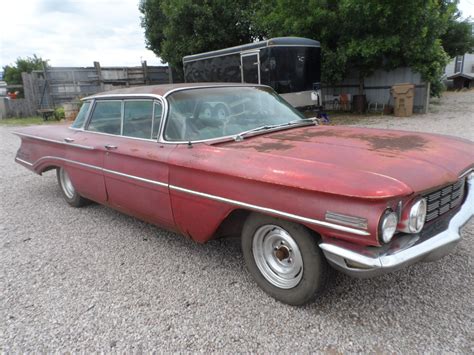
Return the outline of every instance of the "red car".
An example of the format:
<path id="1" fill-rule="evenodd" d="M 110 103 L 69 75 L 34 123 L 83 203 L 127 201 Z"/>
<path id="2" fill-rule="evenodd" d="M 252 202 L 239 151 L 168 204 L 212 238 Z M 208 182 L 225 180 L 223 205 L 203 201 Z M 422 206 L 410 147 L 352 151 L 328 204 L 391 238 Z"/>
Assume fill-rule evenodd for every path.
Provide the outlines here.
<path id="1" fill-rule="evenodd" d="M 432 134 L 347 127 L 318 126 L 316 121 L 304 117 L 265 85 L 215 84 L 189 84 L 137 87 L 105 92 L 84 99 L 82 107 L 72 126 L 29 127 L 16 132 L 23 140 L 15 161 L 39 174 L 55 168 L 64 199 L 72 206 L 79 207 L 94 201 L 180 233 L 200 243 L 222 236 L 241 235 L 243 254 L 248 268 L 261 288 L 277 299 L 288 304 L 299 305 L 312 300 L 325 285 L 331 266 L 347 274 L 360 277 L 372 276 L 398 269 L 418 261 L 435 260 L 448 253 L 460 240 L 460 228 L 474 215 L 474 143 L 467 140 Z"/>

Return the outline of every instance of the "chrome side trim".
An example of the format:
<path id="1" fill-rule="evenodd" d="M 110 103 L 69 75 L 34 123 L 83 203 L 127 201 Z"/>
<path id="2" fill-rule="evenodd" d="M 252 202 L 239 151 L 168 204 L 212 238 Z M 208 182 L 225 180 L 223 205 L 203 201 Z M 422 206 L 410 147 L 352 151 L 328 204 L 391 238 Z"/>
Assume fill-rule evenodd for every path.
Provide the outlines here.
<path id="1" fill-rule="evenodd" d="M 458 212 L 450 219 L 447 229 L 435 235 L 423 236 L 419 234 L 408 234 L 395 239 L 388 245 L 381 247 L 366 247 L 334 239 L 325 241 L 319 245 L 328 261 L 337 269 L 351 276 L 358 277 L 370 277 L 398 270 L 419 261 L 432 261 L 437 260 L 449 253 L 461 239 L 460 230 L 474 215 L 474 178 L 468 180 L 468 191 L 466 199 Z"/>
<path id="2" fill-rule="evenodd" d="M 24 164 L 29 166 L 33 166 L 33 164 L 27 161 L 21 159 L 17 157 L 15 159 L 16 161 Z"/>
<path id="3" fill-rule="evenodd" d="M 55 143 L 63 145 L 75 147 L 88 150 L 94 150 L 95 148 L 91 146 L 87 146 L 73 143 L 69 143 L 41 137 L 23 133 L 17 132 L 12 132 L 15 134 L 19 136 L 35 139 L 48 142 Z"/>
<path id="4" fill-rule="evenodd" d="M 102 171 L 106 173 L 108 173 L 119 176 L 125 177 L 131 179 L 148 183 L 159 186 L 168 187 L 170 186 L 166 183 L 154 180 L 152 180 L 136 176 L 123 173 L 108 169 L 103 168 Z"/>
<path id="5" fill-rule="evenodd" d="M 333 229 L 355 234 L 359 235 L 366 236 L 370 235 L 370 233 L 352 228 L 347 227 L 314 219 L 309 218 L 273 209 L 259 206 L 222 197 L 205 193 L 192 190 L 173 185 L 169 185 L 169 189 L 183 192 L 217 201 L 226 203 L 255 210 L 280 216 L 303 222 L 321 226 Z"/>
<path id="6" fill-rule="evenodd" d="M 360 230 L 314 219 L 289 213 L 273 209 L 226 198 L 214 195 L 196 191 L 159 181 L 144 178 L 100 167 L 63 158 L 51 156 L 45 156 L 32 163 L 21 160 L 17 157 L 16 159 L 30 166 L 33 166 L 46 159 L 57 160 L 89 168 L 95 170 L 128 178 L 135 180 L 144 182 L 163 187 L 167 187 L 171 190 L 178 191 L 206 198 L 212 200 L 226 203 L 241 207 L 248 208 L 257 211 L 268 213 L 287 218 L 332 229 L 359 235 L 366 236 L 371 235 L 366 231 Z"/>
<path id="7" fill-rule="evenodd" d="M 474 168 L 471 168 L 467 170 L 461 174 L 458 178 L 461 179 L 465 177 L 471 173 L 471 172 L 474 173 Z"/>
<path id="8" fill-rule="evenodd" d="M 73 164 L 89 168 L 94 170 L 101 171 L 104 169 L 97 166 L 85 163 L 79 162 L 72 160 L 64 158 L 57 157 L 51 156 L 44 156 L 32 164 L 33 166 L 44 160 L 50 159 L 51 160 L 57 160 Z"/>
<path id="9" fill-rule="evenodd" d="M 363 229 L 367 229 L 368 227 L 368 222 L 366 218 L 364 218 L 356 216 L 352 216 L 334 212 L 328 211 L 326 211 L 325 218 L 327 221 L 332 222 L 337 222 L 341 224 L 346 225 L 357 228 Z"/>

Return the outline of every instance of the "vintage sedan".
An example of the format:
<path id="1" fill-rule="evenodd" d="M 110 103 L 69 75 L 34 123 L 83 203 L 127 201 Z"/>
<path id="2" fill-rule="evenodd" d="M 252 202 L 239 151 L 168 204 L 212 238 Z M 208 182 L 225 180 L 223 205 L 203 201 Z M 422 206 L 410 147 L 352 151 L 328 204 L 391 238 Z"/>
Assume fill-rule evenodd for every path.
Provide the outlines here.
<path id="1" fill-rule="evenodd" d="M 217 237 L 240 235 L 245 263 L 258 285 L 277 300 L 293 305 L 300 305 L 312 300 L 323 288 L 330 274 L 330 266 L 352 276 L 368 277 L 396 270 L 419 261 L 435 260 L 450 252 L 460 239 L 460 230 L 474 214 L 474 143 L 467 140 L 432 134 L 348 127 L 320 126 L 315 119 L 305 118 L 267 86 L 211 83 L 136 87 L 111 91 L 85 98 L 80 112 L 71 126 L 62 125 L 24 128 L 15 133 L 22 139 L 15 161 L 39 174 L 55 168 L 61 190 L 67 203 L 76 208 L 95 201 L 154 224 L 176 231 L 200 243 Z"/>

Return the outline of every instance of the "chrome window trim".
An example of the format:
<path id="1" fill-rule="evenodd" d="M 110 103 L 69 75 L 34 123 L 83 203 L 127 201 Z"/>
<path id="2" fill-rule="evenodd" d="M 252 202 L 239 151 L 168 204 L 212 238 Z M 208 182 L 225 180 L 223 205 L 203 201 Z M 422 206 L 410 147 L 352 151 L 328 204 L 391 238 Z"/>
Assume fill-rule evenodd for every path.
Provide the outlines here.
<path id="1" fill-rule="evenodd" d="M 135 94 L 130 94 L 126 95 L 118 94 L 112 95 L 101 95 L 100 99 L 96 100 L 94 95 L 93 104 L 89 110 L 88 116 L 86 123 L 83 128 L 79 129 L 71 127 L 68 127 L 69 129 L 86 132 L 90 133 L 123 138 L 145 141 L 155 142 L 159 142 L 159 140 L 150 138 L 151 139 L 146 138 L 132 137 L 123 135 L 123 129 L 124 111 L 125 101 L 151 101 L 153 104 L 153 116 L 154 114 L 154 106 L 158 101 L 162 106 L 163 110 L 162 111 L 160 128 L 158 133 L 158 137 L 161 133 L 162 123 L 164 120 L 165 104 L 166 100 L 164 100 L 162 96 L 150 94 L 151 95 Z M 96 109 L 95 108 L 96 102 L 102 102 L 106 101 L 121 101 L 121 135 L 101 132 L 92 131 L 86 128 L 89 124 L 92 117 L 92 108 Z M 112 97 L 112 100 L 104 100 L 108 97 Z M 128 96 L 132 97 L 130 100 Z M 86 100 L 86 98 L 82 100 Z M 153 132 L 152 130 L 151 136 Z M 153 121 L 154 123 L 154 116 Z"/>
<path id="2" fill-rule="evenodd" d="M 153 119 L 152 126 L 151 139 L 158 142 L 162 127 L 164 108 L 163 99 L 157 100 L 155 99 L 153 102 Z M 155 113 L 155 108 L 158 103 L 161 107 L 161 113 L 159 125 L 156 139 L 153 139 L 153 133 L 155 125 L 155 118 L 156 120 Z"/>
<path id="3" fill-rule="evenodd" d="M 71 125 L 71 126 L 69 126 L 70 129 L 79 130 L 83 130 L 85 126 L 88 122 L 90 114 L 91 114 L 91 110 L 94 104 L 94 100 L 80 100 L 83 101 L 83 104 L 89 102 L 89 107 L 86 113 L 86 116 L 83 123 L 81 127 L 77 128 L 72 126 L 73 123 L 74 125 L 74 120 Z"/>
<path id="4" fill-rule="evenodd" d="M 135 180 L 144 182 L 159 186 L 166 187 L 172 190 L 206 198 L 212 200 L 222 202 L 236 206 L 248 208 L 254 210 L 272 214 L 306 223 L 312 224 L 358 235 L 369 236 L 369 232 L 335 224 L 286 212 L 256 205 L 215 195 L 201 192 L 185 188 L 160 181 L 148 179 L 108 169 L 102 168 L 97 166 L 59 157 L 49 156 L 45 156 L 32 163 L 27 162 L 18 158 L 15 159 L 33 167 L 41 161 L 48 159 L 57 160 L 86 167 L 95 170 L 116 175 L 121 176 Z"/>
<path id="5" fill-rule="evenodd" d="M 172 145 L 181 144 L 189 144 L 189 142 L 194 144 L 199 143 L 203 143 L 225 141 L 232 139 L 237 135 L 230 135 L 222 137 L 211 138 L 202 140 L 186 141 L 169 141 L 164 138 L 164 131 L 165 125 L 169 118 L 169 106 L 168 102 L 167 97 L 174 93 L 182 91 L 197 89 L 219 88 L 240 87 L 249 87 L 253 88 L 258 87 L 262 87 L 267 88 L 274 91 L 271 87 L 267 85 L 257 84 L 244 84 L 246 83 L 238 84 L 224 84 L 222 85 L 207 85 L 190 87 L 186 87 L 176 88 L 167 92 L 163 97 L 165 104 L 163 111 L 161 131 L 158 142 L 164 144 L 174 144 Z M 284 127 L 280 127 L 275 129 L 275 131 Z M 255 134 L 260 134 L 263 132 L 259 132 Z M 270 130 L 264 132 L 271 132 Z"/>
<path id="6" fill-rule="evenodd" d="M 261 84 L 243 83 L 222 83 L 222 85 L 220 84 L 208 85 L 196 86 L 180 87 L 167 91 L 163 96 L 163 98 L 166 98 L 175 92 L 195 89 L 214 88 L 223 88 L 232 87 L 236 88 L 243 87 L 265 87 L 270 89 L 274 91 L 270 86 Z"/>
<path id="7" fill-rule="evenodd" d="M 124 104 L 125 106 L 124 100 L 121 100 L 121 121 L 120 132 L 120 136 L 123 136 L 124 117 Z"/>
<path id="8" fill-rule="evenodd" d="M 151 112 L 152 118 L 152 124 L 151 128 L 150 137 L 149 139 L 145 138 L 136 137 L 132 137 L 123 135 L 123 129 L 122 127 L 121 137 L 130 138 L 134 138 L 146 140 L 153 140 L 152 137 L 153 131 L 154 111 L 155 100 L 151 98 L 133 98 L 129 99 L 125 98 L 121 101 L 123 102 L 123 106 L 122 123 L 122 124 L 126 123 L 124 121 L 125 117 L 124 116 L 126 102 L 151 102 L 152 104 L 152 114 Z"/>

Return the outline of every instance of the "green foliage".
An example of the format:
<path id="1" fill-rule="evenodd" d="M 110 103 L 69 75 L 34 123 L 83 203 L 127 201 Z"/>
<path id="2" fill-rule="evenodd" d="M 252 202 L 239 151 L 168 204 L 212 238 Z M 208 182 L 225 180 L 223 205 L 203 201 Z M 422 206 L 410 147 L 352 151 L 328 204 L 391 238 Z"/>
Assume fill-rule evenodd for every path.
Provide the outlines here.
<path id="1" fill-rule="evenodd" d="M 182 71 L 182 56 L 252 42 L 252 26 L 250 22 L 251 0 L 215 0 L 211 1 L 203 0 L 142 0 L 139 7 L 142 14 L 142 26 L 145 30 L 145 34 L 147 47 L 178 71 Z"/>
<path id="2" fill-rule="evenodd" d="M 14 65 L 7 65 L 3 67 L 4 79 L 8 84 L 13 85 L 18 84 L 22 84 L 21 72 L 31 73 L 34 70 L 40 70 L 45 66 L 47 65 L 47 60 L 43 60 L 42 58 L 38 57 L 34 53 L 33 57 L 22 58 L 20 57 L 17 59 Z"/>
<path id="3" fill-rule="evenodd" d="M 294 35 L 317 39 L 321 41 L 323 56 L 323 82 L 336 83 L 353 71 L 359 72 L 361 84 L 364 78 L 380 68 L 389 70 L 402 66 L 410 66 L 422 74 L 424 79 L 431 82 L 436 81 L 441 75 L 448 60 L 439 38 L 445 32 L 456 8 L 456 3 L 445 0 L 407 1 L 350 0 L 262 0 L 265 4 L 257 13 L 257 21 L 268 36 Z"/>
<path id="4" fill-rule="evenodd" d="M 63 107 L 56 107 L 54 111 L 54 117 L 58 120 L 65 119 L 65 111 Z"/>
<path id="5" fill-rule="evenodd" d="M 474 37 L 472 33 L 472 27 L 473 25 L 466 20 L 460 22 L 460 15 L 457 10 L 450 19 L 448 23 L 448 26 L 446 31 L 441 37 L 442 44 L 445 51 L 451 59 L 458 55 L 462 55 L 466 53 L 472 53 L 474 50 Z"/>
<path id="6" fill-rule="evenodd" d="M 358 71 L 361 90 L 364 79 L 378 69 L 390 70 L 407 65 L 420 73 L 424 80 L 431 82 L 434 93 L 439 93 L 441 88 L 439 80 L 450 57 L 467 52 L 474 42 L 467 23 L 459 21 L 458 0 L 395 1 L 391 0 L 260 0 L 256 1 L 244 0 L 141 0 L 140 9 L 148 48 L 177 69 L 182 70 L 182 56 L 251 42 L 256 39 L 283 36 L 298 36 L 320 40 L 322 48 L 322 80 L 327 83 L 338 83 L 353 71 Z"/>

